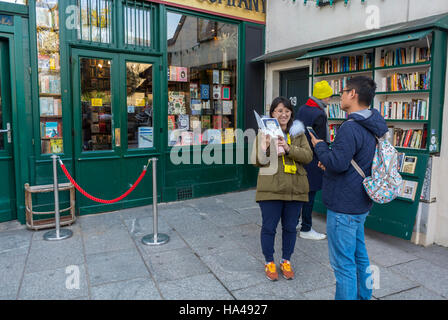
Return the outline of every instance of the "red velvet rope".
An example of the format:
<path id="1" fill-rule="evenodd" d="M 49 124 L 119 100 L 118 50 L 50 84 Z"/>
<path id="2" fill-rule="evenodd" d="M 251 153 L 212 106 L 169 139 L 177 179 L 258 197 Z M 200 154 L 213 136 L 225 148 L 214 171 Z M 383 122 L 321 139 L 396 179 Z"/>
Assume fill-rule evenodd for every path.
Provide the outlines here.
<path id="1" fill-rule="evenodd" d="M 123 199 L 127 196 L 135 189 L 142 179 L 146 173 L 147 169 L 146 165 L 142 172 L 136 181 L 132 186 L 132 187 L 119 197 L 112 200 L 104 200 L 90 195 L 77 184 L 68 171 L 62 161 L 59 161 L 62 170 L 71 183 L 73 184 L 78 191 L 88 198 L 99 203 L 110 204 L 117 202 Z"/>

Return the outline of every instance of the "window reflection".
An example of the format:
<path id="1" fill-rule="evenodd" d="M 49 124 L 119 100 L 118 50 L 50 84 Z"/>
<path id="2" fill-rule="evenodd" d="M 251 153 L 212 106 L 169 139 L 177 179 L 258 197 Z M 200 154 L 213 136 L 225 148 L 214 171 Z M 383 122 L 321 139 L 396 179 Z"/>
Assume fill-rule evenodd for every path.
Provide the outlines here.
<path id="1" fill-rule="evenodd" d="M 234 128 L 236 128 L 237 100 L 236 92 L 237 82 L 238 29 L 236 25 L 169 12 L 167 17 L 168 53 L 168 140 L 169 145 L 180 145 L 222 143 L 233 143 Z"/>
<path id="2" fill-rule="evenodd" d="M 103 150 L 112 150 L 112 131 L 111 92 L 111 84 L 110 80 L 111 72 L 111 60 L 86 58 L 81 58 L 81 93 L 82 115 L 82 137 L 83 145 L 82 147 L 84 151 Z"/>
<path id="3" fill-rule="evenodd" d="M 127 100 L 128 138 L 128 149 L 143 148 L 149 148 L 153 147 L 153 111 L 152 76 L 152 65 L 150 64 L 133 62 L 126 62 L 126 69 Z"/>

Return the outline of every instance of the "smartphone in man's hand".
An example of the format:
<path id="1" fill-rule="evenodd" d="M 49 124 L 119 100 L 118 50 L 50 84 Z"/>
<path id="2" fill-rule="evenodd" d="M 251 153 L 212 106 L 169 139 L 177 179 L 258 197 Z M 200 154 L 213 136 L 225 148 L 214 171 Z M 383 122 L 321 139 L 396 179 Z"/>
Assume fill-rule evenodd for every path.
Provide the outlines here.
<path id="1" fill-rule="evenodd" d="M 314 131 L 312 127 L 308 126 L 306 128 L 310 134 L 311 133 L 316 139 L 319 139 L 319 137 L 315 131 Z"/>

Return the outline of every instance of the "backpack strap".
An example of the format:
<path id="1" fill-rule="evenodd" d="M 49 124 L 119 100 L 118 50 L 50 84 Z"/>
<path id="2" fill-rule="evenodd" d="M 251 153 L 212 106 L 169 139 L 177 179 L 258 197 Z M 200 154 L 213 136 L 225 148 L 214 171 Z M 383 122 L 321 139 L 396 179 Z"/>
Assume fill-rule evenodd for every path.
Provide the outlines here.
<path id="1" fill-rule="evenodd" d="M 362 177 L 363 178 L 365 179 L 366 177 L 363 171 L 356 162 L 352 159 L 351 162 L 352 165 L 355 169 Z"/>

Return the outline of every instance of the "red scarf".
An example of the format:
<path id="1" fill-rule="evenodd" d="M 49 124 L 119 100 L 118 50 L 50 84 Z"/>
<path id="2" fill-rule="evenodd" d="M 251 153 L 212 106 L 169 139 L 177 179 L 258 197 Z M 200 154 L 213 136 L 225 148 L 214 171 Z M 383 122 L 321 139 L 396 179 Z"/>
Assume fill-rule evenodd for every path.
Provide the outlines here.
<path id="1" fill-rule="evenodd" d="M 310 98 L 309 98 L 307 102 L 306 101 L 306 105 L 311 107 L 315 107 L 319 108 L 319 106 L 315 101 Z"/>

